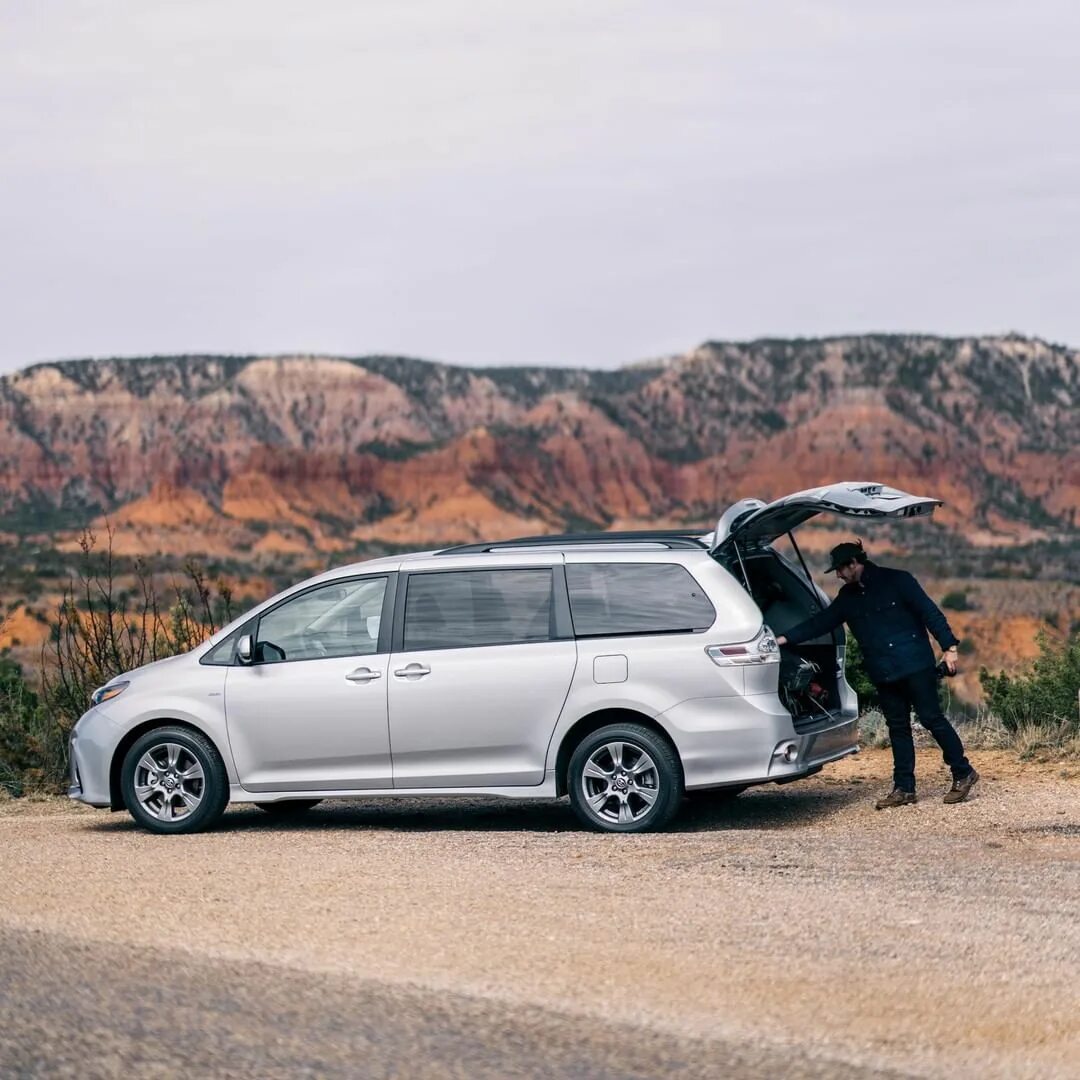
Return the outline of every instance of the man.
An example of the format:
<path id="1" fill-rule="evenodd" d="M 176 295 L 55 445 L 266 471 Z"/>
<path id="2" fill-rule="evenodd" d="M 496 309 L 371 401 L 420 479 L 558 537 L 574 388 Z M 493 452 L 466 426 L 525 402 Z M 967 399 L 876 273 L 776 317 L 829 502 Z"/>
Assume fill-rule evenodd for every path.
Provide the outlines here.
<path id="1" fill-rule="evenodd" d="M 916 803 L 915 755 L 910 716 L 913 706 L 920 722 L 936 739 L 953 774 L 953 784 L 944 797 L 946 804 L 964 801 L 980 776 L 966 758 L 960 737 L 944 715 L 939 705 L 933 653 L 926 634 L 929 629 L 944 651 L 944 661 L 949 672 L 955 674 L 958 642 L 943 614 L 910 573 L 876 565 L 868 559 L 860 541 L 841 543 L 832 549 L 827 572 L 835 571 L 844 583 L 832 605 L 776 638 L 779 645 L 795 645 L 819 636 L 846 622 L 861 646 L 868 675 L 875 684 L 890 736 L 894 763 L 894 789 L 875 803 L 877 810 Z"/>

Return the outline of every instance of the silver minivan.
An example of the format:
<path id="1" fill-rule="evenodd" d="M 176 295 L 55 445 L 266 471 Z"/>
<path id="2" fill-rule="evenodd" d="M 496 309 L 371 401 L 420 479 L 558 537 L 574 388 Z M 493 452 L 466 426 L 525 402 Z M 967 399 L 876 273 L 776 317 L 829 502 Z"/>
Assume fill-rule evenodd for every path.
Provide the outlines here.
<path id="1" fill-rule="evenodd" d="M 97 807 L 128 810 L 139 824 L 158 833 L 193 832 L 214 824 L 230 802 L 252 802 L 273 815 L 298 815 L 323 799 L 468 795 L 532 798 L 568 797 L 580 821 L 595 829 L 630 832 L 661 828 L 675 817 L 685 793 L 712 789 L 723 798 L 755 784 L 791 782 L 857 750 L 857 699 L 844 677 L 844 637 L 841 629 L 793 649 L 777 649 L 776 636 L 829 602 L 815 586 L 792 534 L 800 524 L 823 512 L 866 520 L 928 515 L 940 503 L 878 484 L 842 483 L 801 492 L 771 503 L 747 499 L 728 508 L 710 535 L 675 531 L 531 537 L 377 559 L 325 572 L 266 601 L 194 650 L 126 673 L 97 690 L 71 735 L 71 797 Z"/>

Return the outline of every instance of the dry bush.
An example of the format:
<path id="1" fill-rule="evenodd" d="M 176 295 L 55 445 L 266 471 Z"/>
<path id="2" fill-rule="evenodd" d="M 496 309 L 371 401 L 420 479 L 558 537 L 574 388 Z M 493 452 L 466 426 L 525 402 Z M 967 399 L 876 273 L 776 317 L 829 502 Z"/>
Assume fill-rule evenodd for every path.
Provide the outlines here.
<path id="1" fill-rule="evenodd" d="M 230 588 L 220 580 L 211 585 L 199 565 L 189 561 L 181 578 L 172 577 L 167 586 L 159 586 L 148 563 L 136 562 L 133 589 L 119 588 L 113 551 L 113 531 L 109 527 L 103 548 L 89 529 L 80 538 L 81 558 L 77 575 L 70 580 L 49 622 L 50 635 L 42 650 L 39 694 L 27 685 L 19 668 L 7 659 L 0 671 L 0 783 L 13 794 L 62 789 L 66 782 L 68 733 L 85 710 L 93 690 L 126 671 L 187 651 L 200 644 L 233 617 Z"/>
<path id="2" fill-rule="evenodd" d="M 1080 759 L 1080 734 L 1075 723 L 1069 721 L 1045 723 L 1023 723 L 1014 727 L 1007 726 L 994 714 L 984 706 L 974 714 L 957 723 L 957 729 L 967 750 L 1012 750 L 1023 760 Z M 862 747 L 872 749 L 884 749 L 890 746 L 889 734 L 884 717 L 877 709 L 871 709 L 859 716 L 859 740 Z M 929 747 L 935 745 L 931 735 L 915 723 L 914 732 L 917 745 Z"/>
<path id="3" fill-rule="evenodd" d="M 884 749 L 890 746 L 889 734 L 884 716 L 878 709 L 870 709 L 860 714 L 858 721 L 859 740 L 861 747 L 873 749 Z"/>

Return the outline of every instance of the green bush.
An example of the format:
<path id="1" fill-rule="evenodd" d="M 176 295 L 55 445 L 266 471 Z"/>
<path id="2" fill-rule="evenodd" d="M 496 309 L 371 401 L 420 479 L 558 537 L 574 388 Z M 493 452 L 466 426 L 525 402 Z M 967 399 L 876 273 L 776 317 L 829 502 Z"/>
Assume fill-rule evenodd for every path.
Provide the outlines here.
<path id="1" fill-rule="evenodd" d="M 846 638 L 845 676 L 849 684 L 858 696 L 860 715 L 878 706 L 878 698 L 876 688 L 866 672 L 862 651 L 856 639 L 849 633 Z"/>
<path id="2" fill-rule="evenodd" d="M 1061 639 L 1041 632 L 1038 638 L 1039 654 L 1026 672 L 1012 676 L 1000 671 L 995 676 L 982 667 L 979 677 L 989 711 L 998 718 L 1006 729 L 1013 732 L 1032 725 L 1042 727 L 1070 725 L 1080 730 L 1078 696 L 1080 692 L 1080 634 L 1074 633 Z"/>
<path id="3" fill-rule="evenodd" d="M 0 786 L 13 796 L 21 796 L 29 791 L 56 787 L 66 768 L 66 736 L 54 725 L 49 723 L 39 696 L 28 684 L 19 665 L 7 657 L 0 660 Z"/>

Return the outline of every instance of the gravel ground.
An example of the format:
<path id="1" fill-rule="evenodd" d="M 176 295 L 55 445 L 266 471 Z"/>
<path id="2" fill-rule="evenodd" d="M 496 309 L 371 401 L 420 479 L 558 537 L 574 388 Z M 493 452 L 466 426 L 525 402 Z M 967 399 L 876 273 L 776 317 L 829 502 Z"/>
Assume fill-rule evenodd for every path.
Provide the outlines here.
<path id="1" fill-rule="evenodd" d="M 566 802 L 404 801 L 323 804 L 297 824 L 284 825 L 249 807 L 230 810 L 217 831 L 190 837 L 155 837 L 135 830 L 129 818 L 56 800 L 0 802 L 0 1075 L 64 1074 L 72 1063 L 71 1039 L 100 1066 L 100 1074 L 171 1075 L 167 1061 L 148 1068 L 144 1043 L 166 1045 L 157 1005 L 175 998 L 186 1029 L 203 1040 L 187 1075 L 451 1075 L 447 1061 L 472 1063 L 469 1075 L 881 1075 L 1011 1077 L 1080 1077 L 1080 767 L 1024 764 L 1002 751 L 972 755 L 984 778 L 969 803 L 946 807 L 939 800 L 948 780 L 931 751 L 920 753 L 920 804 L 879 814 L 870 801 L 888 786 L 889 754 L 870 751 L 795 785 L 755 789 L 729 804 L 698 797 L 665 835 L 611 836 L 578 832 Z M 246 1070 L 237 1064 L 271 1032 L 289 1049 Z M 173 974 L 147 988 L 149 958 Z"/>

